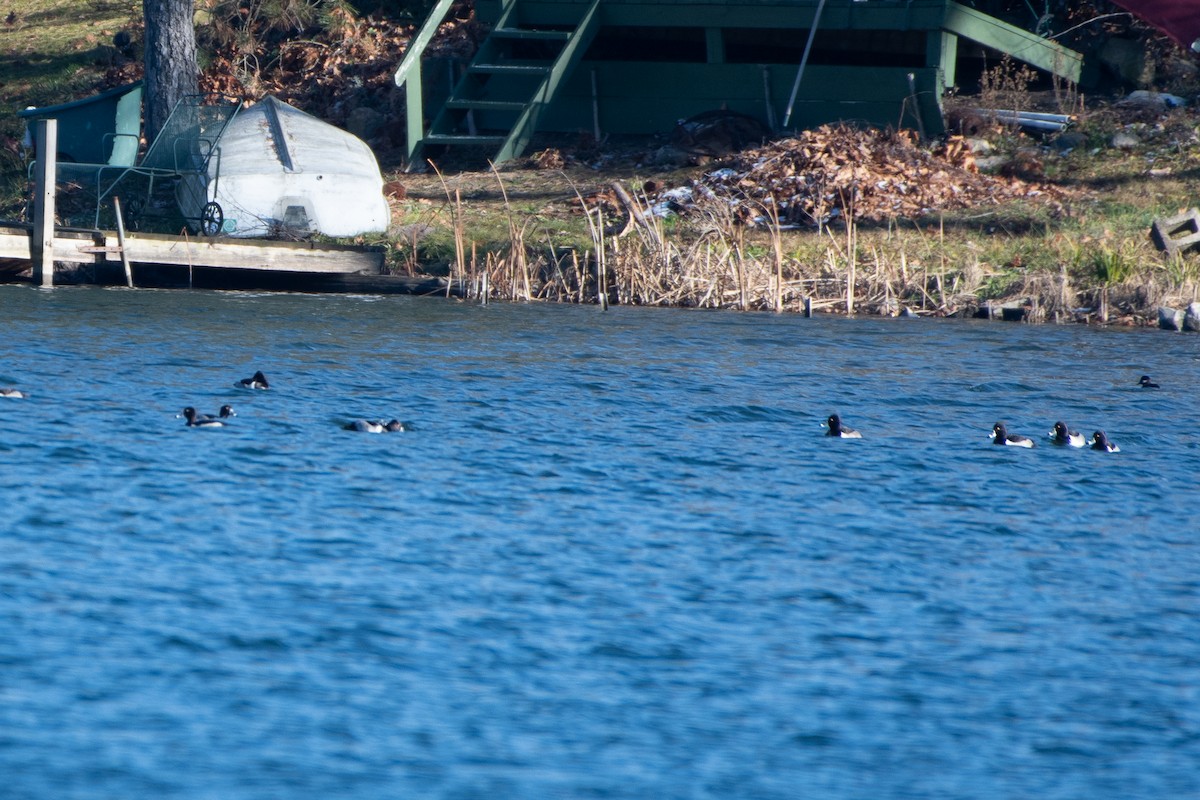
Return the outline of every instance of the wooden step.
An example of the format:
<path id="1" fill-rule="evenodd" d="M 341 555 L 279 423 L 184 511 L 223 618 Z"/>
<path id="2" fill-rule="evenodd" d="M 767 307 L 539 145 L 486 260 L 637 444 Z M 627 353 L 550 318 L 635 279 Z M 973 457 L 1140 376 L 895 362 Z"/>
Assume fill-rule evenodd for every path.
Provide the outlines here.
<path id="1" fill-rule="evenodd" d="M 503 111 L 511 112 L 523 110 L 528 103 L 520 101 L 506 101 L 466 99 L 451 99 L 446 102 L 445 107 L 458 110 Z"/>
<path id="2" fill-rule="evenodd" d="M 492 63 L 490 64 L 473 64 L 468 68 L 468 72 L 499 75 L 517 75 L 540 76 L 549 72 L 550 64 L 540 63 Z"/>
<path id="3" fill-rule="evenodd" d="M 567 41 L 571 35 L 571 31 L 543 30 L 503 27 L 493 29 L 490 35 L 497 38 L 532 41 Z"/>
<path id="4" fill-rule="evenodd" d="M 424 137 L 423 143 L 433 145 L 460 146 L 496 146 L 504 143 L 507 138 L 503 135 L 483 135 L 431 134 Z"/>

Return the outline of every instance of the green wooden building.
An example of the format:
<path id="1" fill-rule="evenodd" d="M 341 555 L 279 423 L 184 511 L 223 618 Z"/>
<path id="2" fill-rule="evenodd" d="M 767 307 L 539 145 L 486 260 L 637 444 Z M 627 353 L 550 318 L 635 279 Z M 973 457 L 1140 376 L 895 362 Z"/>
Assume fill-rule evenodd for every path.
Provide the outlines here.
<path id="1" fill-rule="evenodd" d="M 753 116 L 777 133 L 838 121 L 910 128 L 930 137 L 943 132 L 942 96 L 955 82 L 960 55 L 972 49 L 1008 55 L 1074 83 L 1080 79 L 1081 56 L 1046 39 L 950 0 L 516 0 L 476 0 L 476 14 L 488 33 L 471 61 L 452 71 L 422 69 L 423 53 L 453 1 L 440 0 L 413 40 L 394 78 L 406 90 L 409 163 L 418 163 L 429 146 L 486 148 L 497 164 L 522 154 L 536 132 L 583 132 L 589 134 L 647 134 L 669 131 L 678 120 L 720 108 Z"/>

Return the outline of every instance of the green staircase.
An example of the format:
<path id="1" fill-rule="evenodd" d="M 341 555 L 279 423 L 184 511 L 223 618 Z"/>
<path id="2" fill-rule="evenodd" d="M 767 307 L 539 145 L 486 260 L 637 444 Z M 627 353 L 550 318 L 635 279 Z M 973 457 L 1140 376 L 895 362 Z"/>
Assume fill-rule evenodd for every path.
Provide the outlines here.
<path id="1" fill-rule="evenodd" d="M 519 0 L 510 0 L 446 101 L 426 131 L 423 126 L 419 61 L 420 53 L 450 7 L 447 1 L 437 6 L 412 42 L 396 75 L 396 84 L 406 86 L 408 107 L 408 157 L 410 168 L 418 167 L 428 146 L 495 149 L 491 162 L 499 164 L 522 155 L 536 131 L 541 113 L 552 103 L 557 92 L 584 55 L 597 30 L 600 0 L 591 0 L 575 24 L 533 27 L 522 23 Z"/>

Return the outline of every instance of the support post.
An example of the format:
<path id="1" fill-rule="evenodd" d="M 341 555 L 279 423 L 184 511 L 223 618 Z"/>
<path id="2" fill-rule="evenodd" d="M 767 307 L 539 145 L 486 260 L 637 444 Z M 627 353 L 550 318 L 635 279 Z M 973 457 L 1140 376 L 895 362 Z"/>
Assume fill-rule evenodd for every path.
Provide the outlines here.
<path id="1" fill-rule="evenodd" d="M 706 50 L 706 59 L 708 64 L 724 64 L 726 60 L 723 29 L 719 27 L 710 27 L 705 28 Z"/>
<path id="2" fill-rule="evenodd" d="M 36 122 L 36 138 L 37 158 L 35 176 L 34 215 L 34 226 L 31 235 L 31 258 L 34 283 L 46 288 L 53 287 L 55 217 L 56 213 L 55 196 L 56 155 L 57 145 L 57 119 L 43 119 Z"/>
<path id="3" fill-rule="evenodd" d="M 593 132 L 595 143 L 599 144 L 602 137 L 600 123 L 600 112 L 598 91 L 597 74 L 595 69 L 592 69 L 590 75 L 592 98 L 593 124 L 594 131 Z"/>
<path id="4" fill-rule="evenodd" d="M 114 195 L 113 201 L 117 230 L 118 244 L 120 251 L 121 260 L 123 265 L 126 282 L 128 288 L 134 288 L 131 271 L 131 267 L 126 248 L 125 235 L 125 230 L 119 197 Z"/>
<path id="5" fill-rule="evenodd" d="M 943 90 L 951 90 L 956 82 L 956 69 L 958 36 L 944 31 L 931 31 L 926 34 L 926 66 L 941 69 L 941 80 L 938 87 Z"/>
<path id="6" fill-rule="evenodd" d="M 414 167 L 413 162 L 420 151 L 421 143 L 424 136 L 423 88 L 420 58 L 413 61 L 408 82 L 406 86 L 406 148 L 410 171 Z"/>

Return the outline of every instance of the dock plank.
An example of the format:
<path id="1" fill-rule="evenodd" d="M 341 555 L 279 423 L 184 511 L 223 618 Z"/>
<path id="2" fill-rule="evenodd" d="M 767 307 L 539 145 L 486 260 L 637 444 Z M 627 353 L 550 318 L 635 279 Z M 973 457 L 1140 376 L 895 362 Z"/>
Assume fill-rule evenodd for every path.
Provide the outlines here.
<path id="1" fill-rule="evenodd" d="M 385 256 L 382 252 L 360 248 L 299 242 L 190 238 L 149 234 L 129 235 L 125 241 L 129 258 L 133 263 L 204 268 L 334 274 L 380 274 Z M 96 234 L 59 232 L 54 238 L 54 260 L 77 263 L 120 262 L 120 252 L 115 233 Z M 31 260 L 30 231 L 17 227 L 2 227 L 0 231 L 0 259 Z"/>

